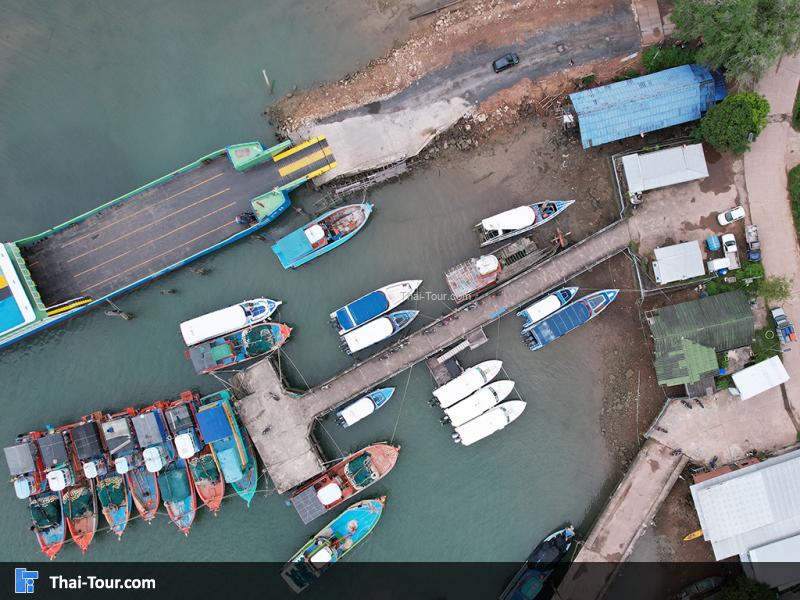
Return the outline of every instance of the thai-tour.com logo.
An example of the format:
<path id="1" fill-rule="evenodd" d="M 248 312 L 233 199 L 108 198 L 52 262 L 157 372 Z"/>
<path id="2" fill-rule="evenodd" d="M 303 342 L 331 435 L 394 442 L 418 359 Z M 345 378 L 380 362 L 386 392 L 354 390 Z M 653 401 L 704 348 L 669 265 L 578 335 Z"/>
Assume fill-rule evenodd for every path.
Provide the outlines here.
<path id="1" fill-rule="evenodd" d="M 29 570 L 25 568 L 15 568 L 15 594 L 34 594 L 35 582 L 38 579 L 39 575 L 38 571 Z"/>
<path id="2" fill-rule="evenodd" d="M 155 578 L 115 578 L 81 575 L 74 577 L 67 577 L 60 575 L 52 575 L 43 578 L 43 582 L 47 582 L 50 589 L 57 590 L 156 590 L 156 582 Z M 35 590 L 35 583 L 39 578 L 39 572 L 22 568 L 15 568 L 15 594 L 33 594 Z"/>

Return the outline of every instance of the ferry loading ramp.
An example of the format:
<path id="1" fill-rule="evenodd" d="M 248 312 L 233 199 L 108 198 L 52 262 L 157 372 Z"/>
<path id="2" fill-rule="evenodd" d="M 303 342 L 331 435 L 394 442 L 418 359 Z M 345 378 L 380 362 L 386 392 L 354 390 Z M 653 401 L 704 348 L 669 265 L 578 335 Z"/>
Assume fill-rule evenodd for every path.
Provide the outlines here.
<path id="1" fill-rule="evenodd" d="M 262 162 L 244 169 L 234 154 L 254 145 L 246 144 L 226 148 L 104 207 L 95 213 L 17 244 L 44 304 L 49 307 L 82 298 L 96 299 L 106 297 L 230 241 L 253 225 L 239 225 L 236 219 L 241 213 L 255 211 L 251 201 L 271 190 L 289 190 L 335 165 L 335 160 L 325 138 L 318 137 L 288 149 L 282 144 Z M 287 199 L 281 194 L 276 209 Z"/>

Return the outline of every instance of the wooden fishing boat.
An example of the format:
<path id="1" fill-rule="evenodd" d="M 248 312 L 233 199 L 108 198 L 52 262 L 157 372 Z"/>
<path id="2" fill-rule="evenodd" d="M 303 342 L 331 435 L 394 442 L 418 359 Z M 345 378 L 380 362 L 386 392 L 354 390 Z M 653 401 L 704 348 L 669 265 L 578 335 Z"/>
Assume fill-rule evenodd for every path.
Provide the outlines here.
<path id="1" fill-rule="evenodd" d="M 256 459 L 249 439 L 240 428 L 233 411 L 230 392 L 224 390 L 200 399 L 196 413 L 197 422 L 202 438 L 210 447 L 222 474 L 224 481 L 232 485 L 237 494 L 249 505 L 255 493 L 258 481 Z"/>
<path id="2" fill-rule="evenodd" d="M 266 356 L 279 348 L 287 341 L 291 334 L 292 328 L 284 324 L 276 323 L 265 323 L 246 328 L 226 335 L 191 347 L 186 353 L 198 374 L 208 373 L 225 368 L 229 368 L 250 360 Z"/>
<path id="3" fill-rule="evenodd" d="M 490 360 L 466 369 L 462 374 L 433 391 L 434 398 L 444 410 L 466 398 L 494 379 L 500 371 L 503 363 L 499 360 Z"/>
<path id="4" fill-rule="evenodd" d="M 113 471 L 97 478 L 96 491 L 103 515 L 107 522 L 111 531 L 119 538 L 123 535 L 129 521 L 132 502 L 131 492 L 128 487 L 125 476 Z"/>
<path id="5" fill-rule="evenodd" d="M 395 387 L 387 387 L 375 390 L 358 399 L 348 403 L 336 412 L 336 421 L 344 428 L 350 427 L 379 409 L 391 398 L 395 391 Z"/>
<path id="6" fill-rule="evenodd" d="M 411 297 L 421 284 L 423 280 L 408 280 L 389 284 L 369 293 L 333 312 L 330 316 L 332 322 L 342 335 L 394 309 Z"/>
<path id="7" fill-rule="evenodd" d="M 264 322 L 278 309 L 282 302 L 266 298 L 256 298 L 191 319 L 180 324 L 180 330 L 186 346 L 192 346 L 205 341 Z"/>
<path id="8" fill-rule="evenodd" d="M 552 220 L 574 203 L 574 200 L 555 200 L 553 201 L 538 202 L 514 208 L 484 219 L 475 226 L 479 239 L 481 247 L 505 240 L 520 234 L 525 233 Z"/>
<path id="9" fill-rule="evenodd" d="M 279 240 L 272 248 L 285 269 L 298 267 L 330 251 L 346 242 L 359 232 L 366 223 L 373 209 L 373 205 L 370 202 L 339 207 L 329 211 Z"/>
<path id="10" fill-rule="evenodd" d="M 399 456 L 400 447 L 384 443 L 377 443 L 368 446 L 341 460 L 322 474 L 302 485 L 292 494 L 291 501 L 304 523 L 307 524 L 337 506 L 347 501 L 384 477 L 394 467 Z"/>
<path id="11" fill-rule="evenodd" d="M 35 441 L 44 434 L 40 432 L 30 432 L 30 433 L 18 436 L 14 445 L 3 449 L 11 477 L 16 496 L 20 499 L 25 499 L 43 492 L 47 490 L 47 483 L 41 454 Z"/>
<path id="12" fill-rule="evenodd" d="M 197 504 L 194 481 L 187 461 L 197 454 L 201 447 L 193 417 L 193 403 L 200 396 L 190 391 L 181 393 L 181 399 L 167 403 L 159 403 L 163 409 L 176 450 L 177 455 L 172 462 L 168 464 L 158 478 L 160 490 L 164 505 L 171 520 L 181 532 L 187 535 L 195 519 Z"/>
<path id="13" fill-rule="evenodd" d="M 381 516 L 386 500 L 386 496 L 375 499 L 363 500 L 354 504 L 335 518 L 302 547 L 283 567 L 281 575 L 292 590 L 297 593 L 303 591 L 317 579 L 332 565 L 341 560 L 371 533 Z"/>
<path id="14" fill-rule="evenodd" d="M 63 493 L 63 507 L 66 520 L 72 539 L 81 550 L 85 554 L 94 537 L 98 520 L 98 513 L 97 498 L 95 492 L 95 481 L 81 478 L 78 484 L 66 489 Z"/>
<path id="15" fill-rule="evenodd" d="M 143 461 L 125 474 L 127 485 L 129 489 L 136 508 L 140 516 L 146 523 L 150 524 L 157 514 L 157 510 L 160 502 L 160 493 L 157 481 L 157 477 L 155 473 L 148 472 Z"/>
<path id="16" fill-rule="evenodd" d="M 549 316 L 562 307 L 570 303 L 576 297 L 579 287 L 566 287 L 546 295 L 516 314 L 524 320 L 523 328 L 531 326 Z"/>
<path id="17" fill-rule="evenodd" d="M 210 446 L 206 445 L 201 452 L 187 461 L 197 494 L 202 503 L 213 513 L 219 510 L 225 493 L 225 482 L 222 478 L 218 464 Z"/>
<path id="18" fill-rule="evenodd" d="M 452 436 L 455 442 L 468 446 L 489 436 L 503 429 L 522 414 L 526 406 L 525 402 L 521 400 L 510 400 L 499 404 L 479 416 L 456 428 Z"/>
<path id="19" fill-rule="evenodd" d="M 448 422 L 454 427 L 458 427 L 479 416 L 506 399 L 514 389 L 514 382 L 509 380 L 499 380 L 488 384 L 465 399 L 444 410 L 445 414 L 443 421 Z"/>
<path id="20" fill-rule="evenodd" d="M 401 310 L 389 314 L 369 322 L 356 329 L 350 331 L 342 336 L 342 347 L 348 355 L 363 350 L 396 334 L 408 326 L 420 312 L 416 310 Z"/>
<path id="21" fill-rule="evenodd" d="M 549 535 L 537 545 L 511 581 L 500 596 L 500 600 L 533 600 L 541 591 L 547 578 L 551 575 L 558 564 L 566 556 L 570 549 L 575 536 L 574 528 L 570 525 Z"/>
<path id="22" fill-rule="evenodd" d="M 524 328 L 521 334 L 524 340 L 532 351 L 537 350 L 563 336 L 594 318 L 609 306 L 617 296 L 619 289 L 606 289 L 587 295 L 559 309 L 544 319 L 528 327 Z"/>
<path id="23" fill-rule="evenodd" d="M 43 553 L 53 560 L 61 549 L 65 541 L 67 528 L 65 523 L 61 492 L 55 492 L 47 490 L 29 498 L 29 508 L 32 520 L 32 527 L 38 542 Z"/>

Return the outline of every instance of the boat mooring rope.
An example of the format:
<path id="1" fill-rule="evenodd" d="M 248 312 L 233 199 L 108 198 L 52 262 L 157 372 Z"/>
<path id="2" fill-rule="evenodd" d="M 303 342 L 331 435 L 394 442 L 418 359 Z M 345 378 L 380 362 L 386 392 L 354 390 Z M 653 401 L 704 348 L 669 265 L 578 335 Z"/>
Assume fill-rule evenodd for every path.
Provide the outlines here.
<path id="1" fill-rule="evenodd" d="M 390 444 L 393 444 L 400 419 L 402 415 L 403 408 L 406 400 L 407 392 L 409 386 L 412 370 L 413 372 L 414 365 L 411 366 L 408 371 L 408 375 L 403 394 L 401 401 L 400 407 L 393 431 L 390 441 Z"/>

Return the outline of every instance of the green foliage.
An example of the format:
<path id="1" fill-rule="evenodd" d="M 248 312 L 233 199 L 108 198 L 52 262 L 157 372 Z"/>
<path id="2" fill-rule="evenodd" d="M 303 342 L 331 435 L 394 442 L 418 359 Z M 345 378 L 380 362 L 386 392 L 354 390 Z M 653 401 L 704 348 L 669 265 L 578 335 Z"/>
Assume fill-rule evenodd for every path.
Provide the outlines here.
<path id="1" fill-rule="evenodd" d="M 777 594 L 763 583 L 752 580 L 744 576 L 739 576 L 736 580 L 722 587 L 714 597 L 718 600 L 775 600 Z"/>
<path id="2" fill-rule="evenodd" d="M 644 66 L 648 73 L 652 73 L 670 68 L 688 64 L 694 64 L 696 61 L 696 50 L 686 47 L 668 45 L 666 46 L 650 46 L 644 52 L 642 57 Z"/>
<path id="3" fill-rule="evenodd" d="M 742 264 L 740 269 L 729 271 L 726 277 L 721 277 L 710 280 L 706 285 L 706 289 L 709 295 L 713 295 L 738 290 L 743 290 L 750 298 L 759 295 L 759 288 L 765 275 L 764 266 L 759 262 L 747 262 Z M 735 277 L 736 281 L 732 283 L 725 282 L 724 278 Z"/>
<path id="4" fill-rule="evenodd" d="M 727 369 L 729 365 L 729 360 L 727 352 L 717 352 L 717 358 L 718 364 L 721 369 Z"/>
<path id="5" fill-rule="evenodd" d="M 716 378 L 716 383 L 715 388 L 719 391 L 727 389 L 733 386 L 732 378 L 727 375 Z"/>
<path id="6" fill-rule="evenodd" d="M 639 70 L 638 69 L 630 68 L 632 69 L 627 69 L 624 73 L 624 77 L 627 79 L 632 79 L 640 76 L 641 74 Z"/>
<path id="7" fill-rule="evenodd" d="M 595 83 L 596 79 L 596 75 L 593 73 L 587 75 L 580 78 L 577 82 L 579 87 L 584 88 L 589 86 Z"/>
<path id="8" fill-rule="evenodd" d="M 740 155 L 750 148 L 749 136 L 753 134 L 753 139 L 759 135 L 766 125 L 770 109 L 768 101 L 762 96 L 754 92 L 742 92 L 727 97 L 720 103 L 710 108 L 701 121 L 697 129 L 698 137 L 720 151 L 730 151 Z"/>
<path id="9" fill-rule="evenodd" d="M 778 356 L 782 357 L 779 340 L 776 338 L 774 329 L 775 323 L 770 319 L 772 325 L 755 331 L 755 340 L 751 346 L 751 350 L 753 357 L 751 362 L 755 363 L 761 362 L 774 356 Z"/>
<path id="10" fill-rule="evenodd" d="M 795 228 L 800 237 L 800 164 L 789 171 L 788 176 L 788 189 L 791 201 L 791 205 Z"/>
<path id="11" fill-rule="evenodd" d="M 758 285 L 758 293 L 767 303 L 774 302 L 779 303 L 788 300 L 791 296 L 792 279 L 782 276 L 770 276 L 760 281 Z"/>
<path id="12" fill-rule="evenodd" d="M 686 41 L 702 40 L 702 45 L 697 54 L 697 61 L 714 69 L 724 66 L 729 76 L 746 85 L 753 85 L 782 54 L 792 54 L 800 50 L 800 0 L 728 0 L 720 1 L 698 0 L 676 0 L 671 18 L 676 27 L 676 38 Z"/>
<path id="13" fill-rule="evenodd" d="M 794 129 L 800 131 L 800 87 L 799 85 L 793 108 L 792 119 L 792 125 Z"/>

